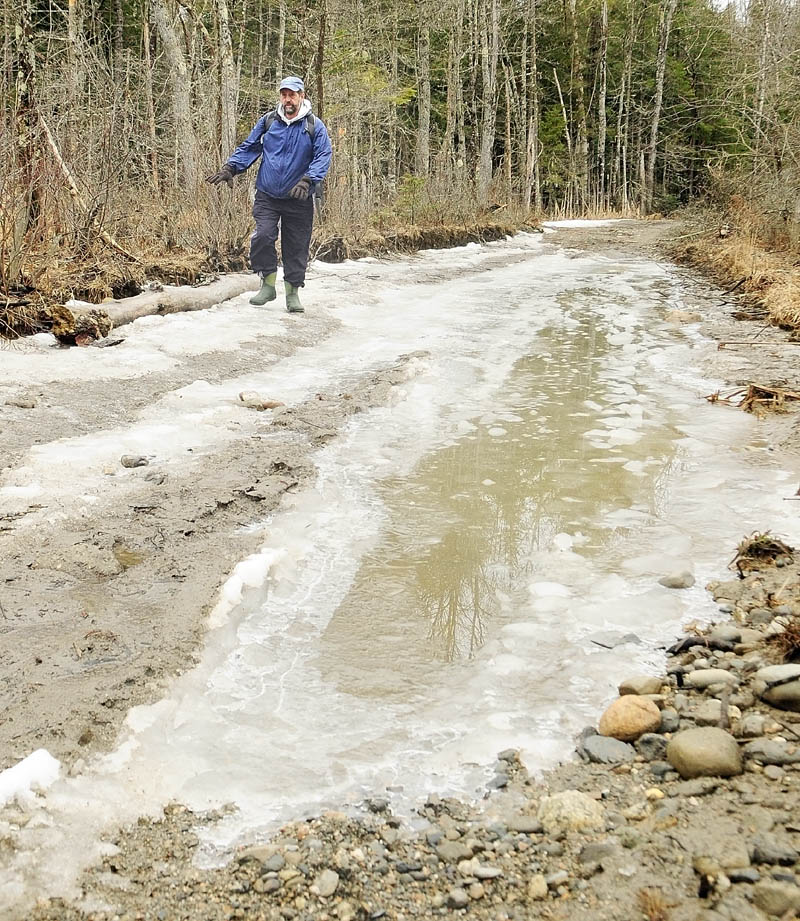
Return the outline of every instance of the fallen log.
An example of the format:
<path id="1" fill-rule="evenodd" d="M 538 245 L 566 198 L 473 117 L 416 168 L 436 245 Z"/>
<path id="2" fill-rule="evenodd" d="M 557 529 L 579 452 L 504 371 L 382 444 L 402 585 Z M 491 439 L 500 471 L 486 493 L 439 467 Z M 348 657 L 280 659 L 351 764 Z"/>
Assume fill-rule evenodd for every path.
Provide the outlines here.
<path id="1" fill-rule="evenodd" d="M 46 306 L 40 309 L 38 317 L 38 328 L 50 330 L 60 341 L 67 344 L 88 345 L 107 336 L 111 331 L 142 317 L 205 309 L 216 305 L 251 290 L 256 290 L 259 285 L 258 276 L 252 273 L 232 273 L 199 286 L 166 286 L 127 298 L 106 301 L 99 305 L 79 304 Z"/>
<path id="2" fill-rule="evenodd" d="M 115 329 L 142 317 L 205 309 L 235 297 L 245 292 L 258 289 L 260 282 L 258 275 L 254 273 L 232 273 L 215 279 L 205 284 L 197 286 L 166 286 L 158 291 L 150 291 L 128 298 L 106 301 L 100 306 L 108 315 Z"/>

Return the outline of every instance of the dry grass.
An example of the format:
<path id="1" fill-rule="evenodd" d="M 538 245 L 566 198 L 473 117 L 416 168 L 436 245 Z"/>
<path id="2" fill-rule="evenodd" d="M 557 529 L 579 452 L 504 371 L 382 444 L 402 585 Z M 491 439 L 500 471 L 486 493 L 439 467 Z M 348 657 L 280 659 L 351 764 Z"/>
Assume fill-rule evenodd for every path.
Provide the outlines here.
<path id="1" fill-rule="evenodd" d="M 372 255 L 382 255 L 413 252 L 421 249 L 460 246 L 472 242 L 483 242 L 500 239 L 530 226 L 526 223 L 506 221 L 488 220 L 467 225 L 408 226 L 380 232 L 371 228 L 352 228 L 339 230 L 323 225 L 315 236 L 314 254 L 323 261 L 335 262 Z"/>
<path id="2" fill-rule="evenodd" d="M 733 195 L 726 211 L 704 213 L 698 222 L 705 229 L 688 233 L 674 248 L 672 254 L 677 261 L 691 264 L 705 271 L 726 287 L 734 287 L 749 300 L 763 306 L 768 321 L 774 325 L 800 334 L 800 253 L 787 228 L 782 233 L 768 214 L 762 214 L 739 196 Z"/>
<path id="3" fill-rule="evenodd" d="M 663 894 L 659 889 L 653 888 L 642 888 L 637 894 L 637 904 L 644 918 L 648 921 L 668 921 L 670 905 L 666 900 Z"/>

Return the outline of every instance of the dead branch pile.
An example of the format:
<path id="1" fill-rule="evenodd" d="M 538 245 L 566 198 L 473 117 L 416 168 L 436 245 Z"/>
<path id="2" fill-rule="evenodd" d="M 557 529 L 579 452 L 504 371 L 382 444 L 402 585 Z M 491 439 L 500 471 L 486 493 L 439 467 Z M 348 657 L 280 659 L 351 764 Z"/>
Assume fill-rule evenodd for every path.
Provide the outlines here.
<path id="1" fill-rule="evenodd" d="M 740 576 L 744 577 L 745 570 L 756 569 L 763 565 L 771 565 L 781 558 L 790 562 L 793 558 L 794 549 L 779 539 L 772 536 L 769 531 L 761 533 L 756 532 L 743 540 L 738 545 L 736 553 L 728 568 L 736 568 Z"/>
<path id="2" fill-rule="evenodd" d="M 707 401 L 713 403 L 723 403 L 736 406 L 748 412 L 760 415 L 768 411 L 777 412 L 784 412 L 788 410 L 787 403 L 800 400 L 800 392 L 779 387 L 750 383 L 747 388 L 739 388 L 723 396 L 719 390 L 706 396 Z"/>

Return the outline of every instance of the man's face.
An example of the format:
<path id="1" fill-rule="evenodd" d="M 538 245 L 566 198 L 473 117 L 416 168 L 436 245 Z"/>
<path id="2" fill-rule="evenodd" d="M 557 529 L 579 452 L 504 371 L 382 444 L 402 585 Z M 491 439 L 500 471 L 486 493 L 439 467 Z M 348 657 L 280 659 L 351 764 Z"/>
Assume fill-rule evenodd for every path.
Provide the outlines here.
<path id="1" fill-rule="evenodd" d="M 292 118 L 297 114 L 305 94 L 284 88 L 280 90 L 280 100 L 282 104 L 284 113 L 287 117 Z"/>

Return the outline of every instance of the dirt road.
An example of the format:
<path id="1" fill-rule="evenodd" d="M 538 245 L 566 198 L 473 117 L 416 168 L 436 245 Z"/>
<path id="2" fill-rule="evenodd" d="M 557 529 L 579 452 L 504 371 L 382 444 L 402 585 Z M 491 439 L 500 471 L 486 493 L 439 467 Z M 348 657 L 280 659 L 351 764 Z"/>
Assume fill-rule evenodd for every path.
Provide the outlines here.
<path id="1" fill-rule="evenodd" d="M 131 450 L 122 441 L 103 469 L 104 481 L 91 502 L 67 483 L 59 490 L 57 462 L 50 466 L 44 499 L 18 485 L 13 473 L 42 462 L 38 447 L 64 439 L 103 437 L 146 413 L 149 407 L 200 381 L 210 385 L 254 373 L 326 338 L 336 326 L 335 312 L 309 312 L 301 320 L 280 318 L 280 328 L 225 348 L 208 347 L 191 355 L 173 355 L 135 377 L 99 375 L 81 379 L 80 350 L 70 366 L 47 361 L 51 353 L 24 345 L 13 351 L 0 351 L 0 428 L 4 434 L 0 486 L 7 486 L 0 514 L 0 659 L 3 663 L 0 769 L 43 746 L 75 773 L 90 755 L 110 749 L 130 707 L 159 698 L 170 679 L 194 663 L 208 617 L 233 566 L 260 546 L 265 521 L 287 492 L 301 490 L 315 479 L 314 451 L 336 436 L 353 413 L 385 403 L 409 371 L 402 360 L 352 378 L 348 387 L 262 413 L 244 406 L 223 442 L 185 449 L 182 463 L 166 461 L 155 430 L 149 449 Z M 737 307 L 735 295 L 723 296 L 685 271 L 687 315 L 674 317 L 676 323 L 693 322 L 695 309 L 703 318 L 702 333 L 724 343 L 708 373 L 735 386 L 752 382 L 800 387 L 795 349 L 780 331 L 731 318 Z M 207 880 L 189 867 L 191 818 L 175 809 L 164 824 L 140 831 L 128 842 L 127 877 L 145 879 L 144 863 L 172 849 L 180 858 L 166 876 L 213 895 L 206 917 L 250 917 L 222 894 L 222 887 L 255 885 L 229 876 Z M 665 260 L 666 245 L 681 229 L 669 222 L 621 223 L 589 228 L 564 228 L 552 238 L 560 245 L 617 259 L 636 255 Z M 116 910 L 96 917 L 202 917 L 178 912 L 171 900 L 159 901 L 152 878 L 131 898 L 127 916 Z M 774 451 L 795 457 L 800 443 L 798 416 L 791 413 L 766 419 L 764 436 Z M 282 917 L 305 917 L 306 903 L 288 903 Z M 41 917 L 86 916 L 54 906 Z M 6 355 L 23 372 L 1 373 Z M 327 827 L 318 833 L 327 846 L 337 835 Z M 457 901 L 434 904 L 436 910 L 459 910 Z M 344 908 L 339 918 L 366 916 Z M 342 839 L 357 847 L 352 828 Z M 728 554 L 742 535 L 732 534 Z M 262 394 L 279 401 L 281 393 Z"/>

